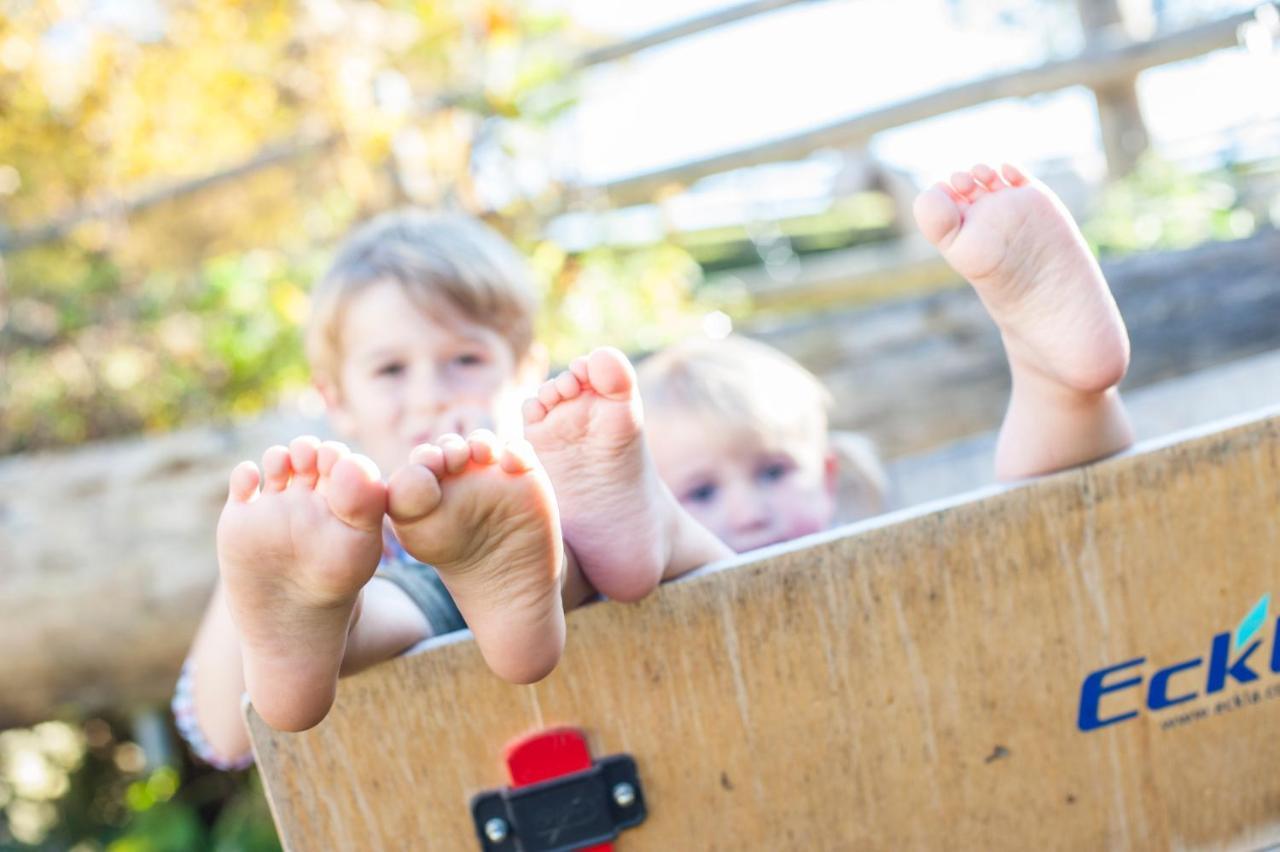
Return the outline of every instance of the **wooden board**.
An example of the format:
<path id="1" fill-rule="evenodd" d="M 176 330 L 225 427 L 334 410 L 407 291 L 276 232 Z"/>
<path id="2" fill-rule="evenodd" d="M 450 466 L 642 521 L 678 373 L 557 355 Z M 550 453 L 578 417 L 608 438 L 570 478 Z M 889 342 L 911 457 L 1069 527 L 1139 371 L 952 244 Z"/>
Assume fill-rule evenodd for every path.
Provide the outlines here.
<path id="1" fill-rule="evenodd" d="M 1259 678 L 1205 695 L 1214 636 L 1235 630 L 1263 596 L 1280 590 L 1280 412 L 1019 487 L 779 547 L 728 568 L 665 587 L 639 605 L 601 604 L 572 614 L 565 660 L 552 676 L 531 688 L 506 685 L 488 673 L 471 641 L 454 642 L 390 662 L 343 682 L 332 715 L 306 734 L 276 734 L 249 713 L 257 752 L 281 835 L 290 849 L 476 849 L 467 803 L 473 793 L 503 785 L 502 748 L 511 739 L 541 727 L 565 724 L 586 728 L 594 755 L 628 752 L 637 760 L 650 814 L 646 823 L 621 835 L 619 850 L 1257 848 L 1280 837 L 1280 676 L 1270 671 L 1278 598 L 1254 638 L 1261 643 L 1244 662 Z M 1105 718 L 1136 709 L 1136 717 L 1084 733 L 1078 723 L 1082 683 L 1092 672 L 1140 658 L 1145 661 L 1110 675 L 1104 686 L 1141 674 L 1142 686 L 1109 692 L 1098 707 Z M 1201 693 L 1185 703 L 1154 711 L 1142 706 L 1156 670 L 1197 657 L 1203 663 L 1172 676 L 1167 694 Z"/>

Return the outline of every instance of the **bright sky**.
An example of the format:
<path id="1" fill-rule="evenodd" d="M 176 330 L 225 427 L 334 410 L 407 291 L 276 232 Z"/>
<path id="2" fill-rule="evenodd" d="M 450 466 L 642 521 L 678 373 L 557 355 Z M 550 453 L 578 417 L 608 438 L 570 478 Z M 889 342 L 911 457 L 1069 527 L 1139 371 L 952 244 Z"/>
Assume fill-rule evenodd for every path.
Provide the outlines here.
<path id="1" fill-rule="evenodd" d="M 783 136 L 949 85 L 1074 52 L 1080 39 L 1070 4 L 990 3 L 957 4 L 946 0 L 821 0 L 766 14 L 589 71 L 580 108 L 563 127 L 557 147 L 556 171 L 594 184 Z M 1064 158 L 1094 169 L 1100 153 L 1093 99 L 1087 90 L 1070 90 L 1031 101 L 996 103 L 879 135 L 872 145 L 877 157 L 930 180 L 981 159 L 1012 159 L 1028 163 Z M 1157 147 L 1186 147 L 1187 140 L 1280 115 L 1280 47 L 1265 55 L 1236 49 L 1142 74 L 1140 96 Z M 721 0 L 546 0 L 566 9 L 587 29 L 623 38 L 727 4 Z M 1252 7 L 1253 3 L 1201 1 L 1193 4 L 1202 20 Z M 958 20 L 951 7 L 959 5 L 967 17 Z M 1188 5 L 1163 0 L 1168 8 Z"/>

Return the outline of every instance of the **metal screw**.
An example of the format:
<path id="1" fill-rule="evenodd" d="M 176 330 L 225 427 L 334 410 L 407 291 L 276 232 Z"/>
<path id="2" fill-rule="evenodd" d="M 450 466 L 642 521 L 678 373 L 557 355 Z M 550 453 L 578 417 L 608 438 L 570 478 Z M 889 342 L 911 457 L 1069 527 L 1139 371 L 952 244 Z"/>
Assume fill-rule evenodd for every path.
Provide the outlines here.
<path id="1" fill-rule="evenodd" d="M 501 843 L 507 838 L 509 829 L 506 821 L 500 818 L 495 817 L 488 820 L 484 825 L 484 832 L 488 840 L 493 843 Z"/>
<path id="2" fill-rule="evenodd" d="M 625 808 L 630 807 L 636 801 L 636 792 L 633 786 L 626 782 L 621 782 L 612 787 L 612 795 L 613 799 L 618 806 Z"/>

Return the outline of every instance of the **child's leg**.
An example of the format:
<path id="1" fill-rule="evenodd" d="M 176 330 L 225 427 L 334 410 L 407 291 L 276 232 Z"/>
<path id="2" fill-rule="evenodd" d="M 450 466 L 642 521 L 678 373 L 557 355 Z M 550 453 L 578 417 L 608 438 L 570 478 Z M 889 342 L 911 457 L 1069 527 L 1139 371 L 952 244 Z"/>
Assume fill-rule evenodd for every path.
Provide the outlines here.
<path id="1" fill-rule="evenodd" d="M 1122 450 L 1132 442 L 1132 431 L 1116 388 L 1128 367 L 1129 343 L 1125 327 L 1101 271 L 1067 210 L 1048 188 L 1006 164 L 1000 174 L 981 164 L 925 191 L 916 200 L 914 214 L 925 236 L 936 245 L 953 268 L 973 285 L 1001 332 L 1012 374 L 1012 395 L 997 445 L 996 466 L 1000 479 L 1016 479 L 1081 464 Z"/>
<path id="2" fill-rule="evenodd" d="M 567 573 L 555 497 L 542 467 L 525 441 L 514 441 L 502 448 L 492 433 L 475 432 L 467 440 L 455 435 L 444 436 L 438 445 L 425 443 L 414 449 L 410 464 L 396 473 L 388 484 L 388 512 L 398 539 L 412 557 L 436 568 L 471 630 L 488 665 L 497 675 L 514 682 L 533 682 L 548 674 L 559 660 L 565 637 L 563 595 Z"/>
<path id="3" fill-rule="evenodd" d="M 286 730 L 302 730 L 319 722 L 330 708 L 351 635 L 374 633 L 374 638 L 353 643 L 366 656 L 375 653 L 394 654 L 385 647 L 389 632 L 425 634 L 425 624 L 403 624 L 391 632 L 371 613 L 360 613 L 360 593 L 380 562 L 386 491 L 370 461 L 350 454 L 343 445 L 299 437 L 289 448 L 275 447 L 264 453 L 262 475 L 252 463 L 243 463 L 232 472 L 229 497 L 218 525 L 218 551 L 223 590 L 243 659 L 243 679 L 256 710 L 269 725 Z M 207 670 L 202 659 L 195 659 L 199 681 L 215 678 L 212 700 L 224 697 L 220 683 L 227 678 Z M 206 640 L 207 660 L 230 655 L 228 640 Z M 400 619 L 401 609 L 391 608 L 392 619 Z M 347 660 L 348 667 L 372 661 Z"/>
<path id="4" fill-rule="evenodd" d="M 658 475 L 644 441 L 642 411 L 634 370 L 621 351 L 604 347 L 572 362 L 570 369 L 542 386 L 536 398 L 525 402 L 526 433 L 551 477 L 560 508 L 565 540 L 592 586 L 610 598 L 632 602 L 650 593 L 659 582 L 733 554 L 723 543 L 686 513 Z"/>

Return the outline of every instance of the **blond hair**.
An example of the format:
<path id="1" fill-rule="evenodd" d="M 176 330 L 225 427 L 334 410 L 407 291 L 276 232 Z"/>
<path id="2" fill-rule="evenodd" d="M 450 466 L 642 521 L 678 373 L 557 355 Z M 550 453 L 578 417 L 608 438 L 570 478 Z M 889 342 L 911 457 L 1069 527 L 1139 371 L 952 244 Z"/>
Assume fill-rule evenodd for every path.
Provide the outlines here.
<path id="1" fill-rule="evenodd" d="M 837 519 L 843 521 L 876 514 L 885 509 L 888 479 L 869 438 L 852 432 L 828 432 L 831 394 L 813 374 L 789 356 L 765 344 L 736 335 L 720 340 L 692 339 L 671 346 L 642 361 L 637 368 L 641 396 L 648 413 L 674 409 L 709 418 L 736 428 L 745 428 L 766 439 L 820 442 L 836 455 L 839 472 L 837 490 Z"/>
<path id="2" fill-rule="evenodd" d="M 442 298 L 467 318 L 499 332 L 509 344 L 518 362 L 532 348 L 537 298 L 533 282 L 521 256 L 506 239 L 482 222 L 468 216 L 407 208 L 380 215 L 355 229 L 341 244 L 326 276 L 313 288 L 306 338 L 307 355 L 314 374 L 336 381 L 341 358 L 340 318 L 351 296 L 370 285 L 393 280 L 419 305 L 429 310 L 433 300 Z"/>
<path id="3" fill-rule="evenodd" d="M 671 346 L 642 361 L 637 369 L 641 394 L 646 410 L 677 408 L 752 429 L 760 434 L 783 439 L 814 440 L 825 435 L 830 396 L 825 387 L 808 371 L 785 354 L 760 342 L 732 335 L 722 340 L 692 339 Z"/>

